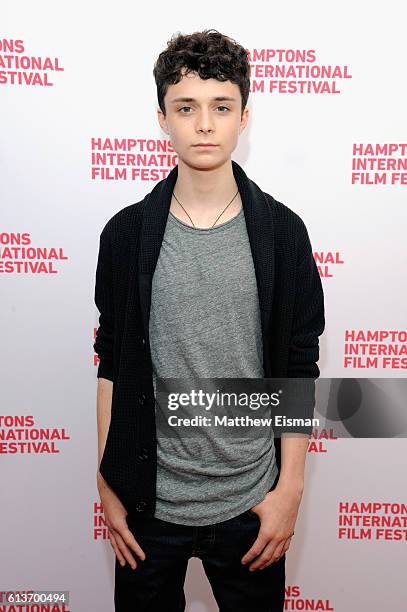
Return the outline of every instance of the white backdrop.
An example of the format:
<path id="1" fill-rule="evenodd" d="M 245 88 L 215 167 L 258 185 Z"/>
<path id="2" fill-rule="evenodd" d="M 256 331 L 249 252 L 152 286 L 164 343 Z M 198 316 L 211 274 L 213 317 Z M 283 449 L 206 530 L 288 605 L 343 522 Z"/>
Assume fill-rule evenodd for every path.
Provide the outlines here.
<path id="1" fill-rule="evenodd" d="M 113 611 L 114 556 L 103 523 L 95 479 L 97 459 L 96 402 L 96 358 L 92 346 L 98 318 L 93 296 L 99 234 L 106 221 L 118 210 L 141 199 L 177 162 L 156 118 L 157 101 L 152 71 L 155 59 L 173 33 L 215 28 L 239 41 L 250 52 L 253 89 L 249 98 L 250 122 L 232 156 L 261 188 L 297 212 L 307 225 L 325 291 L 326 330 L 321 340 L 321 377 L 405 377 L 406 284 L 406 199 L 407 183 L 406 142 L 405 9 L 401 2 L 343 2 L 328 6 L 324 1 L 240 5 L 208 1 L 201 6 L 159 2 L 143 5 L 121 0 L 114 2 L 3 2 L 0 21 L 1 211 L 0 243 L 1 301 L 1 375 L 3 380 L 0 413 L 1 544 L 0 590 L 70 590 L 71 612 Z M 334 610 L 338 612 L 403 612 L 407 594 L 405 440 L 327 440 L 310 447 L 306 472 L 306 485 L 296 530 L 287 558 L 287 610 Z M 217 608 L 199 560 L 191 559 L 186 580 L 187 609 L 192 612 L 214 612 Z M 367 537 L 357 525 L 357 516 L 396 517 L 401 528 L 392 526 L 384 536 L 375 526 Z M 92 153 L 139 153 L 135 164 L 98 164 Z M 351 514 L 352 528 L 342 533 L 339 522 Z M 351 339 L 358 359 L 348 359 Z M 378 356 L 378 344 L 385 345 L 385 354 Z M 387 360 L 391 347 L 398 354 Z M 386 516 L 386 503 L 395 504 Z"/>

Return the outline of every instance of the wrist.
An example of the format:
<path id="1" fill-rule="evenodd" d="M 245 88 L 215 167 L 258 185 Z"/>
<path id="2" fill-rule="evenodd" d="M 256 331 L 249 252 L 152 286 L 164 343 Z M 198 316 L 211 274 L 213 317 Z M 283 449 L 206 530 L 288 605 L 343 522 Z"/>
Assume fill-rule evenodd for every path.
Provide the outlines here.
<path id="1" fill-rule="evenodd" d="M 99 470 L 98 470 L 96 475 L 97 485 L 98 489 L 105 487 L 106 487 L 106 482 L 101 474 Z"/>
<path id="2" fill-rule="evenodd" d="M 303 479 L 299 478 L 281 478 L 281 476 L 275 489 L 286 494 L 290 494 L 292 495 L 301 497 L 303 493 L 304 487 L 304 483 Z"/>

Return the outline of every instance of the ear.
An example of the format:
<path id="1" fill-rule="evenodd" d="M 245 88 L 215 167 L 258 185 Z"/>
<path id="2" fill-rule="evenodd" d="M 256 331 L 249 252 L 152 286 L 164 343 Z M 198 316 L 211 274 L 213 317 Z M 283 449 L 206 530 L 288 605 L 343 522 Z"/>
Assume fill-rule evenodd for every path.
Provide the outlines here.
<path id="1" fill-rule="evenodd" d="M 163 131 L 164 131 L 168 136 L 169 132 L 165 116 L 161 109 L 159 108 L 157 108 L 157 115 L 160 126 Z"/>
<path id="2" fill-rule="evenodd" d="M 239 134 L 246 128 L 249 118 L 249 110 L 247 106 L 246 106 L 242 114 L 242 115 L 239 128 Z"/>

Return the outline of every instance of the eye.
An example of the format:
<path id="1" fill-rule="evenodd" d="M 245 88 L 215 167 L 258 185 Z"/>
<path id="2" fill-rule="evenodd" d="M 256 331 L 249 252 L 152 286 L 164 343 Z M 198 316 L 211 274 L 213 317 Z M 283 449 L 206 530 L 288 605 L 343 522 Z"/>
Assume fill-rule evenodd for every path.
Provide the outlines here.
<path id="1" fill-rule="evenodd" d="M 222 106 L 218 106 L 217 109 L 226 109 L 220 114 L 225 114 L 225 110 L 227 113 L 230 109 L 228 107 L 221 105 Z M 183 107 L 182 107 L 177 111 L 180 112 L 182 114 L 191 114 L 189 113 L 181 112 L 185 109 L 191 109 L 191 107 L 185 106 Z"/>

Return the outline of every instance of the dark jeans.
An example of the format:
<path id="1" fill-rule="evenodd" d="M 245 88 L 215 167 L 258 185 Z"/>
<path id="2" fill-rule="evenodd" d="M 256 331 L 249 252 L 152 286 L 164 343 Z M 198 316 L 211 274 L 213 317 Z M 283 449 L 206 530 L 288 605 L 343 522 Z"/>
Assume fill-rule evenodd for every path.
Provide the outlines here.
<path id="1" fill-rule="evenodd" d="M 220 612 L 282 612 L 284 608 L 285 586 L 285 555 L 278 561 L 261 570 L 248 571 L 250 563 L 242 565 L 240 560 L 254 542 L 258 534 L 260 523 L 258 515 L 249 510 L 231 519 L 207 526 L 192 526 L 180 525 L 153 518 L 139 518 L 134 521 L 127 517 L 130 530 L 146 554 L 146 560 L 142 561 L 132 553 L 138 565 L 134 571 L 127 562 L 123 568 L 116 558 L 114 599 L 116 612 L 181 612 L 185 610 L 186 602 L 184 591 L 184 583 L 189 557 L 199 557 L 209 581 Z"/>

